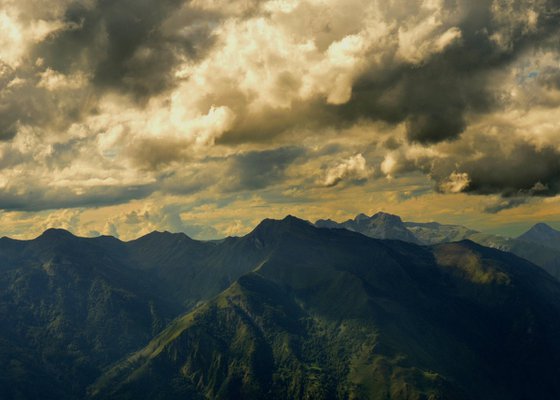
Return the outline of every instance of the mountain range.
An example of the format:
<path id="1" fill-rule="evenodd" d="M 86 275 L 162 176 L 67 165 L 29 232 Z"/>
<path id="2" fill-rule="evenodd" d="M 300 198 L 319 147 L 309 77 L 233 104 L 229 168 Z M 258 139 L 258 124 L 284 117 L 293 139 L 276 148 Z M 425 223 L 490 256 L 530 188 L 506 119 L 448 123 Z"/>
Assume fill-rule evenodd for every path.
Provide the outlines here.
<path id="1" fill-rule="evenodd" d="M 560 279 L 560 232 L 544 223 L 538 223 L 517 238 L 511 238 L 484 233 L 459 225 L 447 225 L 434 222 L 425 223 L 411 222 L 405 222 L 398 216 L 381 212 L 379 212 L 369 217 L 364 214 L 360 214 L 353 219 L 340 223 L 330 220 L 319 220 L 315 222 L 316 227 L 346 229 L 361 233 L 372 238 L 383 239 L 394 239 L 419 244 L 429 245 L 464 240 L 470 240 L 484 246 L 490 247 L 513 253 L 542 267 L 555 277 Z"/>
<path id="2" fill-rule="evenodd" d="M 369 222 L 363 215 L 352 226 L 385 236 L 381 240 L 347 229 L 319 228 L 308 222 L 289 216 L 282 220 L 264 220 L 248 235 L 207 242 L 194 240 L 181 233 L 155 232 L 128 243 L 112 237 L 80 238 L 62 230 L 51 229 L 32 241 L 0 240 L 0 399 L 347 399 L 560 399 L 560 282 L 543 269 L 518 256 L 466 240 L 449 243 L 425 244 L 427 237 L 459 238 L 460 234 L 478 235 L 465 228 L 405 223 L 390 215 Z M 415 240 L 394 240 L 393 234 L 410 238 Z"/>

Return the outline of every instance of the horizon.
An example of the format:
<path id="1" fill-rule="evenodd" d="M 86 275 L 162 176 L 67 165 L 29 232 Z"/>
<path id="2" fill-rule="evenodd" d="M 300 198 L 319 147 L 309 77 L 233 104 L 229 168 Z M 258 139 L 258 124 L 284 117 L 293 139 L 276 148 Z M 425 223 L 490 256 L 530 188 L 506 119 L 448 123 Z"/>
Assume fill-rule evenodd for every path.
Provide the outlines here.
<path id="1" fill-rule="evenodd" d="M 321 219 L 313 220 L 309 220 L 296 215 L 288 214 L 280 218 L 265 218 L 260 221 L 243 234 L 209 238 L 199 238 L 190 235 L 186 232 L 182 231 L 178 231 L 160 230 L 156 229 L 132 238 L 120 238 L 119 236 L 100 234 L 89 236 L 84 236 L 66 228 L 53 226 L 54 227 L 48 227 L 36 236 L 22 237 L 12 237 L 4 235 L 0 237 L 10 239 L 27 241 L 37 239 L 49 230 L 61 230 L 69 233 L 76 237 L 90 239 L 100 237 L 112 237 L 124 242 L 133 241 L 142 237 L 155 233 L 184 234 L 191 239 L 199 241 L 209 241 L 222 240 L 228 237 L 242 237 L 249 234 L 259 225 L 266 220 L 281 221 L 289 217 L 293 217 L 302 221 L 310 223 L 314 226 Z M 560 231 L 560 223 L 552 223 L 540 221 L 531 225 L 525 229 L 514 235 L 508 235 L 500 233 L 500 231 L 495 232 L 487 231 L 482 231 L 469 226 L 463 226 L 483 233 L 501 236 L 508 238 L 515 238 L 538 224 L 543 223 L 556 230 Z M 334 220 L 327 218 L 321 220 L 330 220 L 338 223 L 342 223 L 353 219 L 361 214 L 365 215 L 370 218 L 379 213 L 397 216 L 400 218 L 400 216 L 381 211 L 368 215 L 364 213 L 358 214 L 351 218 L 343 220 Z M 429 223 L 433 222 L 448 225 L 437 221 L 418 221 L 406 220 L 401 218 L 404 223 Z M 318 230 L 323 228 L 316 227 Z"/>
<path id="2" fill-rule="evenodd" d="M 560 228 L 560 97 L 558 29 L 560 22 L 553 3 L 474 2 L 431 0 L 386 3 L 361 0 L 310 0 L 137 2 L 128 0 L 109 2 L 56 0 L 40 7 L 32 0 L 2 2 L 0 25 L 6 34 L 0 40 L 0 236 L 30 238 L 50 227 L 62 227 L 83 236 L 108 235 L 130 239 L 154 230 L 170 230 L 203 239 L 240 235 L 265 218 L 293 214 L 312 221 L 324 218 L 342 220 L 383 210 L 409 220 L 463 225 L 484 232 L 515 236 L 539 221 Z"/>

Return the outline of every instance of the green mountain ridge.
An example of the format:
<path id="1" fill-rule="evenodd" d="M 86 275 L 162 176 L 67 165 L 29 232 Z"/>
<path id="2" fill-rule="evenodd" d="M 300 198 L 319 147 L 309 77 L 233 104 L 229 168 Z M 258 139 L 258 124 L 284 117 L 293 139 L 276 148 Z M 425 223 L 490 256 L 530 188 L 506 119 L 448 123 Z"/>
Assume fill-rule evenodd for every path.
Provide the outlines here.
<path id="1" fill-rule="evenodd" d="M 150 288 L 144 275 L 127 267 L 102 249 L 107 249 L 98 239 L 92 240 L 78 238 L 65 231 L 48 231 L 35 240 L 26 242 L 2 239 L 0 245 L 0 318 L 2 325 L 0 340 L 3 361 L 15 365 L 9 368 L 4 363 L 6 384 L 0 385 L 0 398 L 39 398 L 32 393 L 41 393 L 41 398 L 64 398 L 68 396 L 78 398 L 82 395 L 84 386 L 98 375 L 103 368 L 147 341 L 174 317 L 182 309 Z M 38 376 L 30 386 L 29 375 Z"/>
<path id="2" fill-rule="evenodd" d="M 397 241 L 379 241 L 346 231 L 317 229 L 302 221 L 286 220 L 267 224 L 253 231 L 253 240 L 267 242 L 272 251 L 256 270 L 245 275 L 212 301 L 180 318 L 146 347 L 115 366 L 89 390 L 94 399 L 188 398 L 357 399 L 456 399 L 485 398 L 500 399 L 553 398 L 560 393 L 556 378 L 560 350 L 554 338 L 560 326 L 557 322 L 548 326 L 548 319 L 560 315 L 560 284 L 539 269 L 517 257 L 468 242 L 424 248 Z M 545 293 L 536 293 L 531 285 L 537 285 Z"/>
<path id="3" fill-rule="evenodd" d="M 344 229 L 319 229 L 305 221 L 289 216 L 282 220 L 265 220 L 246 236 L 210 242 L 195 241 L 185 235 L 159 231 L 127 243 L 111 237 L 81 238 L 62 230 L 49 230 L 30 242 L 0 238 L 0 398 L 5 399 L 205 399 L 475 399 L 558 398 L 560 284 L 543 270 L 511 254 L 483 247 L 469 241 L 423 247 L 398 240 L 378 240 Z"/>

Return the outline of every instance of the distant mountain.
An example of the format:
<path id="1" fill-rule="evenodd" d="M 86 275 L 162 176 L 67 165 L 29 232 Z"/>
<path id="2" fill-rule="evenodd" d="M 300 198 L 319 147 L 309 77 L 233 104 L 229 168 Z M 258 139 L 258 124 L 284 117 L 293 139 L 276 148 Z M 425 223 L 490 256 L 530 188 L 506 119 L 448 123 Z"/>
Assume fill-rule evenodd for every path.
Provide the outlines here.
<path id="1" fill-rule="evenodd" d="M 280 221 L 266 220 L 242 240 L 240 251 L 260 249 L 262 257 L 253 270 L 243 275 L 217 297 L 178 318 L 146 346 L 113 366 L 88 390 L 92 399 L 287 399 L 530 399 L 555 399 L 560 397 L 560 343 L 557 339 L 560 331 L 560 283 L 529 262 L 510 254 L 486 248 L 469 241 L 426 247 L 395 241 L 376 240 L 342 229 L 318 229 L 306 222 L 290 217 Z"/>
<path id="2" fill-rule="evenodd" d="M 532 226 L 529 230 L 518 237 L 519 240 L 521 240 L 534 243 L 560 251 L 560 231 L 554 229 L 548 225 L 544 223 L 539 223 Z"/>
<path id="3" fill-rule="evenodd" d="M 460 225 L 448 225 L 435 222 L 422 223 L 414 222 L 403 222 L 399 216 L 383 213 L 378 213 L 371 217 L 361 214 L 354 219 L 341 223 L 330 220 L 319 220 L 315 223 L 316 227 L 346 229 L 361 233 L 372 238 L 383 239 L 396 239 L 412 243 L 430 245 L 466 240 L 470 240 L 481 245 L 513 253 L 532 262 L 541 267 L 555 277 L 560 280 L 560 246 L 555 245 L 560 233 L 545 224 L 538 224 L 525 234 L 516 239 L 503 237 L 498 235 L 482 233 Z"/>
<path id="4" fill-rule="evenodd" d="M 467 239 L 484 246 L 493 248 L 512 253 L 520 257 L 524 258 L 541 267 L 553 276 L 560 280 L 560 251 L 543 245 L 537 242 L 531 242 L 520 239 L 509 238 L 497 235 L 483 233 L 475 231 L 459 225 L 443 225 L 436 223 L 420 223 L 406 222 L 405 224 L 423 243 L 430 244 L 434 244 L 458 241 Z"/>
<path id="5" fill-rule="evenodd" d="M 370 237 L 380 239 L 389 239 L 400 240 L 420 244 L 420 242 L 417 238 L 405 225 L 399 216 L 394 215 L 382 212 L 378 212 L 370 217 L 364 214 L 360 214 L 353 219 L 347 221 L 342 223 L 337 223 L 331 220 L 320 220 L 316 221 L 315 226 L 322 228 L 341 228 L 346 229 L 363 234 Z"/>
<path id="6" fill-rule="evenodd" d="M 405 222 L 404 225 L 419 241 L 425 244 L 435 244 L 458 241 L 467 239 L 480 232 L 460 225 L 446 225 L 435 222 L 424 223 L 410 222 Z"/>

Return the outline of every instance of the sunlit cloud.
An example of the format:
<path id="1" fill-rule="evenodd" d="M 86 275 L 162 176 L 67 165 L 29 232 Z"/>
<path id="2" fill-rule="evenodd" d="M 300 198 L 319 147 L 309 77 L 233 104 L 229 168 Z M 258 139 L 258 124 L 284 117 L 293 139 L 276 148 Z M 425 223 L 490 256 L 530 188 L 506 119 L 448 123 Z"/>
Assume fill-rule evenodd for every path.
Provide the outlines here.
<path id="1" fill-rule="evenodd" d="M 459 211 L 474 223 L 502 223 L 506 217 L 528 221 L 539 216 L 558 221 L 555 199 L 560 191 L 560 47 L 558 43 L 560 16 L 553 0 L 501 1 L 483 2 L 428 0 L 382 2 L 365 0 L 171 1 L 118 0 L 113 2 L 54 0 L 48 7 L 35 0 L 0 0 L 0 207 L 4 231 L 19 237 L 33 235 L 48 225 L 70 228 L 85 234 L 114 234 L 127 239 L 154 229 L 180 230 L 204 238 L 244 233 L 260 218 L 293 213 L 305 218 L 350 217 L 354 213 L 379 210 L 453 219 Z"/>

